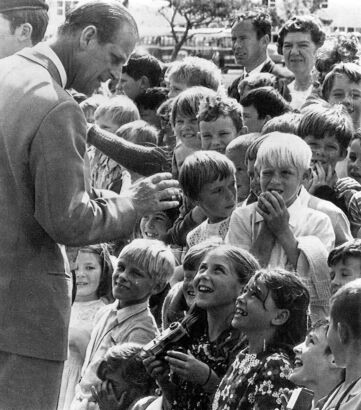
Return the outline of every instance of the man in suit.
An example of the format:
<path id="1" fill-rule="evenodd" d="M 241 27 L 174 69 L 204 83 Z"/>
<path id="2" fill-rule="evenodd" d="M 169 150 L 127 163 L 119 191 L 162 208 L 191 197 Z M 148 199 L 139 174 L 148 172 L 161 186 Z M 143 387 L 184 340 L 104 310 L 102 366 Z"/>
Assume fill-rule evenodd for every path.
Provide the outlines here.
<path id="1" fill-rule="evenodd" d="M 48 25 L 49 18 L 47 13 L 48 7 L 44 0 L 0 0 L 0 59 L 9 56 L 26 47 L 30 47 L 36 44 L 42 40 Z"/>
<path id="2" fill-rule="evenodd" d="M 236 63 L 243 67 L 243 71 L 240 77 L 236 78 L 228 89 L 229 97 L 236 98 L 238 102 L 240 98 L 237 88 L 239 81 L 249 75 L 263 72 L 273 74 L 278 77 L 285 78 L 287 81 L 292 79 L 292 73 L 285 68 L 277 65 L 269 58 L 267 51 L 267 47 L 271 40 L 271 28 L 272 28 L 270 15 L 265 11 L 261 9 L 238 15 L 234 21 L 231 29 L 233 49 Z"/>
<path id="3" fill-rule="evenodd" d="M 70 310 L 71 278 L 63 245 L 76 246 L 109 241 L 130 234 L 137 219 L 145 213 L 177 206 L 178 185 L 169 174 L 157 174 L 134 185 L 122 196 L 107 191 L 96 192 L 89 187 L 89 176 L 85 166 L 87 125 L 84 115 L 75 101 L 63 88 L 72 88 L 89 96 L 103 82 L 120 76 L 121 70 L 133 50 L 138 37 L 137 27 L 132 15 L 116 0 L 88 0 L 69 12 L 65 22 L 59 29 L 58 35 L 51 44 L 40 43 L 32 48 L 23 49 L 14 55 L 0 60 L 0 382 L 0 409 L 23 410 L 50 410 L 56 408 L 63 364 L 67 354 L 67 334 Z"/>

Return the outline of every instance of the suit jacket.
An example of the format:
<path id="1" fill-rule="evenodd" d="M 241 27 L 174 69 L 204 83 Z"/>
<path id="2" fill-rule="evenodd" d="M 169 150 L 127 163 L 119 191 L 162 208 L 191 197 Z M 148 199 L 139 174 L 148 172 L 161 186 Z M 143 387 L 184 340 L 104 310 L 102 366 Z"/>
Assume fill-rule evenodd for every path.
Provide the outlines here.
<path id="1" fill-rule="evenodd" d="M 261 69 L 260 73 L 270 73 L 282 79 L 282 86 L 285 87 L 288 83 L 292 81 L 294 77 L 292 73 L 286 68 L 275 64 L 272 60 L 268 60 Z M 238 92 L 238 84 L 240 80 L 244 78 L 244 71 L 240 76 L 236 78 L 228 88 L 228 95 L 233 98 L 234 98 L 238 101 L 240 100 L 240 96 Z"/>
<path id="2" fill-rule="evenodd" d="M 136 216 L 131 200 L 114 195 L 109 198 L 91 198 L 88 190 L 89 180 L 84 170 L 86 122 L 81 110 L 72 98 L 60 85 L 60 77 L 55 64 L 35 49 L 24 50 L 0 61 L 0 269 L 0 350 L 32 357 L 54 360 L 65 360 L 67 352 L 67 335 L 70 309 L 71 279 L 63 245 L 77 246 L 108 241 L 132 231 Z"/>

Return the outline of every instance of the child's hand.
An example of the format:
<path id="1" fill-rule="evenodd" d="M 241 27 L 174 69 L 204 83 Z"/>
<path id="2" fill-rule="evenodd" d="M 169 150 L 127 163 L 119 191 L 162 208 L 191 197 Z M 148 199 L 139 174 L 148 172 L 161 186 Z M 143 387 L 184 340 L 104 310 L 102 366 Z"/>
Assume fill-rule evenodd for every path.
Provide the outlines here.
<path id="1" fill-rule="evenodd" d="M 194 357 L 189 350 L 187 354 L 182 352 L 174 351 L 168 351 L 165 358 L 169 364 L 171 371 L 173 372 L 183 379 L 190 382 L 199 384 L 201 385 L 205 383 L 208 377 L 209 373 L 209 366 Z"/>
<path id="2" fill-rule="evenodd" d="M 263 217 L 269 230 L 276 236 L 277 236 L 285 232 L 289 227 L 289 214 L 286 205 L 282 196 L 278 192 L 274 191 L 271 192 L 267 191 L 259 195 L 257 206 L 256 209 Z"/>
<path id="3" fill-rule="evenodd" d="M 169 371 L 170 371 L 168 363 L 166 361 L 157 359 L 155 356 L 151 356 L 144 359 L 143 360 L 143 364 L 148 374 L 154 379 L 161 385 L 163 383 L 168 383 L 170 380 L 169 375 Z"/>
<path id="4" fill-rule="evenodd" d="M 326 173 L 323 167 L 320 163 L 316 161 L 312 172 L 312 180 L 311 184 L 309 188 L 309 191 L 312 195 L 319 187 L 327 185 L 332 188 L 335 184 L 337 179 L 336 173 L 333 172 L 331 165 L 328 165 Z"/>
<path id="5" fill-rule="evenodd" d="M 118 410 L 124 407 L 124 403 L 125 392 L 123 392 L 119 400 L 116 397 L 112 384 L 108 381 L 104 381 L 99 387 L 91 386 L 91 392 L 94 399 L 98 405 L 100 410 Z"/>

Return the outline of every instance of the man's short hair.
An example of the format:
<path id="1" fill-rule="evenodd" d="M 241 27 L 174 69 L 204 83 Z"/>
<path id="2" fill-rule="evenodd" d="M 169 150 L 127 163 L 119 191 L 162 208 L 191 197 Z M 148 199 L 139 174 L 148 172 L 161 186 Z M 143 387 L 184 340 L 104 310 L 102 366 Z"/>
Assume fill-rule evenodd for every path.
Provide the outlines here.
<path id="1" fill-rule="evenodd" d="M 235 99 L 227 97 L 223 95 L 218 94 L 213 96 L 205 98 L 201 101 L 199 110 L 198 119 L 199 121 L 210 122 L 214 121 L 223 116 L 230 117 L 236 129 L 237 133 L 240 133 L 242 129 L 244 124 L 243 120 L 242 107 Z"/>
<path id="2" fill-rule="evenodd" d="M 61 35 L 73 35 L 91 24 L 97 28 L 97 37 L 100 43 L 104 44 L 111 42 L 122 24 L 127 24 L 134 34 L 137 39 L 139 35 L 137 25 L 133 17 L 126 8 L 122 6 L 120 2 L 116 0 L 87 0 L 89 1 L 79 3 L 78 5 L 68 11 L 65 21 L 58 29 L 58 33 Z"/>
<path id="3" fill-rule="evenodd" d="M 222 82 L 221 71 L 212 61 L 197 57 L 187 57 L 180 61 L 176 61 L 172 63 L 167 71 L 167 75 L 168 79 L 172 78 L 175 82 L 184 83 L 189 87 L 196 86 L 203 86 L 217 91 Z"/>
<path id="4" fill-rule="evenodd" d="M 274 132 L 269 134 L 259 147 L 255 164 L 255 168 L 259 171 L 266 166 L 278 167 L 281 168 L 285 166 L 291 166 L 296 168 L 300 174 L 309 169 L 311 164 L 312 152 L 309 146 L 299 136 L 277 132 Z"/>
<path id="5" fill-rule="evenodd" d="M 162 70 L 161 63 L 158 59 L 153 56 L 149 54 L 135 54 L 133 53 L 130 57 L 126 65 L 124 65 L 121 72 L 127 74 L 135 80 L 139 80 L 141 77 L 145 76 L 148 78 L 150 87 L 159 87 L 162 79 Z"/>
<path id="6" fill-rule="evenodd" d="M 298 135 L 302 138 L 309 136 L 311 136 L 317 139 L 322 139 L 328 136 L 334 136 L 341 149 L 346 150 L 351 140 L 353 132 L 353 126 L 351 118 L 347 111 L 346 107 L 340 104 L 335 105 L 311 104 L 303 112 L 303 116 L 300 122 L 298 130 Z"/>
<path id="7" fill-rule="evenodd" d="M 240 100 L 240 104 L 245 107 L 253 106 L 256 110 L 260 119 L 264 119 L 268 115 L 272 118 L 283 114 L 292 110 L 287 102 L 277 90 L 269 86 L 256 88 L 250 91 Z"/>
<path id="8" fill-rule="evenodd" d="M 305 15 L 301 16 L 294 16 L 285 22 L 278 34 L 278 53 L 283 56 L 283 47 L 284 39 L 288 33 L 301 32 L 306 33 L 310 33 L 311 39 L 316 45 L 318 47 L 322 46 L 325 40 L 326 36 L 323 26 L 321 22 L 316 16 L 310 15 Z"/>
<path id="9" fill-rule="evenodd" d="M 4 12 L 0 10 L 0 14 L 2 15 L 4 19 L 8 20 L 10 24 L 10 30 L 11 34 L 15 33 L 16 28 L 25 23 L 28 23 L 32 26 L 31 39 L 32 44 L 35 45 L 43 40 L 46 30 L 48 25 L 49 19 L 47 8 L 25 9 L 17 9 L 5 11 Z"/>
<path id="10" fill-rule="evenodd" d="M 361 239 L 353 239 L 342 244 L 334 248 L 329 254 L 327 262 L 329 267 L 336 265 L 337 263 L 341 261 L 345 263 L 348 257 L 353 257 L 361 259 Z M 360 276 L 361 278 L 361 271 Z"/>
<path id="11" fill-rule="evenodd" d="M 361 68 L 359 64 L 353 63 L 340 63 L 335 65 L 331 71 L 327 74 L 324 80 L 322 87 L 322 94 L 323 98 L 327 101 L 329 100 L 330 94 L 334 84 L 335 78 L 339 75 L 343 75 L 347 77 L 349 81 L 354 83 L 359 84 L 361 80 Z"/>
<path id="12" fill-rule="evenodd" d="M 192 200 L 198 200 L 201 191 L 205 184 L 214 182 L 218 180 L 223 180 L 235 174 L 236 170 L 234 164 L 226 156 L 215 151 L 197 151 L 186 158 L 181 168 L 179 178 L 180 185 L 185 195 Z"/>
<path id="13" fill-rule="evenodd" d="M 253 11 L 247 11 L 247 12 L 236 15 L 232 23 L 232 28 L 236 26 L 240 22 L 247 20 L 250 20 L 256 32 L 258 40 L 264 36 L 268 34 L 270 41 L 271 39 L 272 22 L 270 14 L 266 10 L 262 9 L 257 9 Z"/>

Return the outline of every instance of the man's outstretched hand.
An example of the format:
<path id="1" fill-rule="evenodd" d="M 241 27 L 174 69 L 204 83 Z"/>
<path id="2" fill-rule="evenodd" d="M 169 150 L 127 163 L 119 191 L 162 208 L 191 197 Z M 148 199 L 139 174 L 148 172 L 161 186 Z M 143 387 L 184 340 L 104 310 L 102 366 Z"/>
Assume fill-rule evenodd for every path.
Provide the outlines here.
<path id="1" fill-rule="evenodd" d="M 128 190 L 121 193 L 129 196 L 138 215 L 141 216 L 147 213 L 151 213 L 176 207 L 179 205 L 180 193 L 179 184 L 177 180 L 172 179 L 172 175 L 169 173 L 159 173 L 137 182 L 130 186 Z"/>

